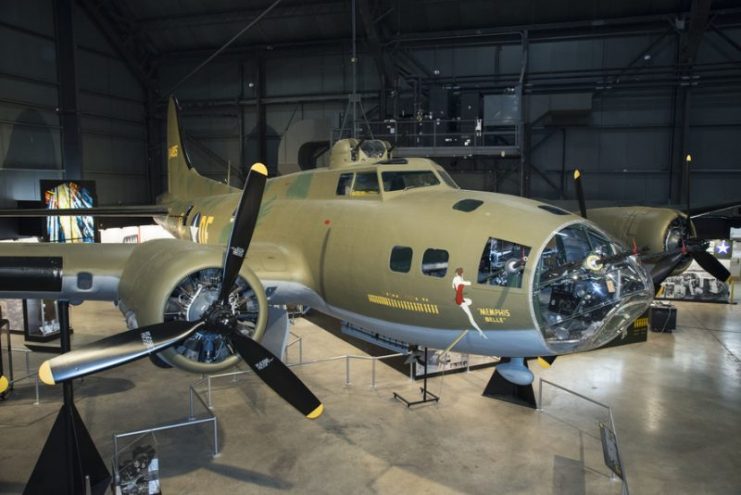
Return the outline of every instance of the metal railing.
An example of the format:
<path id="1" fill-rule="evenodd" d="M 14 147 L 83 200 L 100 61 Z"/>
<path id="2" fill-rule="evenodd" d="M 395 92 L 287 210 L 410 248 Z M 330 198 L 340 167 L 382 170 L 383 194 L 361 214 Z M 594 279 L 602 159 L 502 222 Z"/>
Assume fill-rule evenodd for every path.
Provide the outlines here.
<path id="1" fill-rule="evenodd" d="M 14 389 L 15 384 L 33 377 L 35 382 L 35 398 L 34 405 L 40 405 L 40 384 L 37 372 L 32 372 L 30 364 L 30 356 L 32 352 L 28 349 L 18 348 L 12 348 L 10 326 L 8 320 L 2 320 L 0 327 L 0 338 L 2 338 L 2 330 L 5 329 L 6 333 L 6 347 L 8 375 L 9 380 L 8 391 L 10 394 Z M 25 369 L 26 374 L 15 379 L 13 365 L 13 352 L 18 353 L 23 353 L 24 357 Z"/>
<path id="2" fill-rule="evenodd" d="M 449 120 L 425 118 L 421 120 L 409 120 L 397 121 L 393 120 L 358 122 L 359 138 L 386 140 L 398 148 L 415 147 L 437 148 L 442 147 L 465 147 L 470 148 L 473 155 L 479 148 L 492 147 L 516 148 L 520 146 L 520 134 L 518 124 L 504 122 L 499 125 L 491 125 L 483 126 L 481 120 Z M 345 138 L 351 137 L 351 128 L 349 129 L 334 129 L 332 133 L 332 142 Z"/>
<path id="3" fill-rule="evenodd" d="M 298 343 L 299 360 L 299 364 L 303 362 L 303 342 L 301 337 L 289 331 L 289 333 L 294 339 L 293 341 L 289 342 L 285 345 L 284 352 L 284 362 L 288 362 L 288 354 L 289 348 Z"/>
<path id="4" fill-rule="evenodd" d="M 189 385 L 189 414 L 186 420 L 122 433 L 114 433 L 113 437 L 114 451 L 113 455 L 114 477 L 115 484 L 120 482 L 118 470 L 119 460 L 119 440 L 129 437 L 137 436 L 186 427 L 195 426 L 208 423 L 212 423 L 213 440 L 213 457 L 217 457 L 219 453 L 218 428 L 218 424 L 216 416 L 212 413 L 211 409 L 195 389 L 196 386 L 204 381 L 202 378 L 199 382 Z M 206 416 L 198 419 L 195 415 L 194 405 L 197 400 L 206 412 Z"/>
<path id="5" fill-rule="evenodd" d="M 356 360 L 367 361 L 371 361 L 371 372 L 370 387 L 376 389 L 376 362 L 396 357 L 408 356 L 410 353 L 396 353 L 382 356 L 344 355 L 321 359 L 297 363 L 287 364 L 288 367 L 298 367 L 307 366 L 330 362 L 340 361 L 345 360 L 345 386 L 351 385 L 351 361 Z M 231 377 L 233 382 L 237 382 L 237 377 L 242 375 L 253 374 L 252 370 L 240 370 L 225 373 L 210 375 L 207 376 L 196 384 L 206 382 L 207 386 L 206 393 L 206 403 L 208 408 L 213 409 L 212 394 L 212 382 L 218 379 Z M 413 371 L 414 361 L 410 365 L 410 378 L 413 378 Z"/>

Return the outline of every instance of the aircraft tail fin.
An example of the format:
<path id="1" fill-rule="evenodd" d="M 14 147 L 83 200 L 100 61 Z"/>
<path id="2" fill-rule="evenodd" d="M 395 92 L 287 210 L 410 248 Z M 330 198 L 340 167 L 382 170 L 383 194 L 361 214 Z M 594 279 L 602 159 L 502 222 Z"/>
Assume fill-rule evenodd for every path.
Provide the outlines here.
<path id="1" fill-rule="evenodd" d="M 179 113 L 179 106 L 175 97 L 171 96 L 168 105 L 167 138 L 168 199 L 183 199 L 211 195 L 225 194 L 236 191 L 226 184 L 201 176 L 192 165 L 184 144 L 183 135 L 181 131 Z"/>

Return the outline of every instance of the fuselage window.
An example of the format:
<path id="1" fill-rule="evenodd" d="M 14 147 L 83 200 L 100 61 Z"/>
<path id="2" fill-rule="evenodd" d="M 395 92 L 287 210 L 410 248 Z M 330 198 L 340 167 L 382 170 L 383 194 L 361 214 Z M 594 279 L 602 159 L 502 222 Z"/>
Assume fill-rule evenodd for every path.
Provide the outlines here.
<path id="1" fill-rule="evenodd" d="M 446 250 L 436 249 L 427 249 L 424 253 L 422 263 L 422 272 L 426 275 L 436 277 L 443 277 L 447 274 L 449 254 Z"/>
<path id="2" fill-rule="evenodd" d="M 352 195 L 355 196 L 372 195 L 379 194 L 379 187 L 378 178 L 376 172 L 364 172 L 356 174 L 356 176 L 352 190 Z"/>
<path id="3" fill-rule="evenodd" d="M 382 172 L 382 178 L 384 191 L 394 191 L 410 189 L 414 188 L 432 186 L 440 184 L 439 179 L 430 171 L 406 171 L 404 172 Z"/>
<path id="4" fill-rule="evenodd" d="M 336 195 L 345 196 L 350 194 L 351 190 L 353 174 L 351 173 L 344 173 L 340 175 L 336 191 Z"/>
<path id="5" fill-rule="evenodd" d="M 411 247 L 395 246 L 392 250 L 390 258 L 390 268 L 392 271 L 406 273 L 410 271 L 412 261 L 413 251 Z"/>
<path id="6" fill-rule="evenodd" d="M 494 238 L 489 238 L 484 247 L 479 266 L 477 282 L 481 284 L 509 287 L 521 287 L 523 271 L 530 251 L 530 247 L 520 245 L 512 242 Z"/>

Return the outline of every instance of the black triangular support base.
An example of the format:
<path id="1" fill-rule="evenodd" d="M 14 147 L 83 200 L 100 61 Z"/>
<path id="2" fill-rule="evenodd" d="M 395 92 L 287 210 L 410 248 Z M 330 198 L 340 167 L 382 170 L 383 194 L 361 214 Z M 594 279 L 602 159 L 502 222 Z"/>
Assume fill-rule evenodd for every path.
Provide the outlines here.
<path id="1" fill-rule="evenodd" d="M 525 386 L 517 385 L 510 382 L 501 376 L 495 369 L 482 395 L 486 397 L 497 399 L 523 406 L 537 409 L 537 405 L 532 384 Z M 526 359 L 523 364 L 528 367 Z"/>
<path id="2" fill-rule="evenodd" d="M 91 495 L 102 495 L 109 489 L 111 477 L 107 468 L 96 448 L 89 433 L 73 403 L 62 406 L 24 491 L 23 495 L 51 494 L 66 495 L 78 495 L 88 493 L 86 476 L 90 481 Z"/>

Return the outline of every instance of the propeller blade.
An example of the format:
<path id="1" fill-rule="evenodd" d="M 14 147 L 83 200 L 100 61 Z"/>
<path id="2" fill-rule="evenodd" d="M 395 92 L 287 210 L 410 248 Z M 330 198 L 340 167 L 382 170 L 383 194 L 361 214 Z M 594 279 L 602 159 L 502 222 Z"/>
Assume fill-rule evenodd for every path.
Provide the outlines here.
<path id="1" fill-rule="evenodd" d="M 241 268 L 257 222 L 259 210 L 267 178 L 267 168 L 262 163 L 255 163 L 251 168 L 246 180 L 228 243 L 222 274 L 222 283 L 219 300 L 225 303 Z"/>
<path id="2" fill-rule="evenodd" d="M 576 169 L 573 176 L 576 188 L 577 198 L 579 203 L 580 213 L 583 218 L 587 219 L 586 206 L 581 179 L 581 172 L 577 169 Z"/>
<path id="3" fill-rule="evenodd" d="M 323 413 L 324 407 L 320 401 L 292 371 L 272 353 L 255 341 L 236 332 L 231 335 L 232 343 L 243 359 L 262 380 L 280 396 L 309 419 L 316 419 Z"/>
<path id="4" fill-rule="evenodd" d="M 662 282 L 664 281 L 685 258 L 686 254 L 680 251 L 662 257 L 654 266 L 651 274 L 655 290 L 658 291 Z"/>
<path id="5" fill-rule="evenodd" d="M 546 369 L 550 368 L 553 363 L 556 359 L 557 356 L 553 355 L 555 356 L 541 356 L 537 357 L 537 362 L 542 368 Z"/>
<path id="6" fill-rule="evenodd" d="M 158 324 L 120 333 L 100 340 L 45 361 L 39 369 L 39 377 L 44 383 L 51 385 L 121 365 L 163 350 L 186 338 L 205 323 L 201 321 L 185 321 L 176 320 Z"/>
<path id="7" fill-rule="evenodd" d="M 691 254 L 694 259 L 704 270 L 717 279 L 722 282 L 727 282 L 731 274 L 714 256 L 706 251 L 698 251 Z"/>

